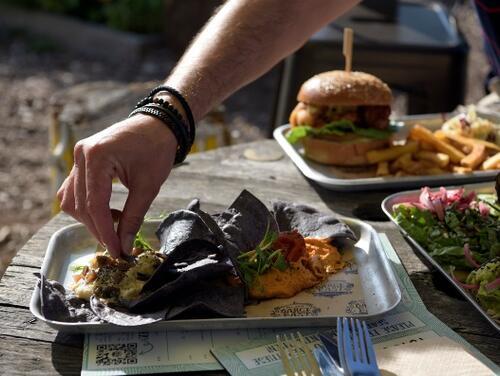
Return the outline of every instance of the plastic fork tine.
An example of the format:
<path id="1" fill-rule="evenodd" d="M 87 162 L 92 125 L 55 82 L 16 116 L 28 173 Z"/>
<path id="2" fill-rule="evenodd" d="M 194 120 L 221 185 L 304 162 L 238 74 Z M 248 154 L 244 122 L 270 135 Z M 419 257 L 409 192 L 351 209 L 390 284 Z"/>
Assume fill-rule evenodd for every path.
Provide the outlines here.
<path id="1" fill-rule="evenodd" d="M 284 370 L 285 370 L 287 376 L 293 376 L 296 374 L 293 370 L 288 357 L 286 351 L 285 347 L 279 335 L 276 335 L 276 338 L 278 347 Z"/>
<path id="2" fill-rule="evenodd" d="M 373 344 L 371 338 L 369 331 L 365 322 L 364 321 L 362 325 L 363 327 L 363 331 L 366 343 L 367 353 L 368 359 L 368 363 L 373 364 L 378 367 L 376 360 L 376 357 Z"/>
<path id="3" fill-rule="evenodd" d="M 345 354 L 343 340 L 342 318 L 338 317 L 340 318 L 337 318 L 337 337 L 338 349 L 340 364 L 343 369 L 346 370 Z"/>
<path id="4" fill-rule="evenodd" d="M 347 364 L 354 362 L 353 352 L 353 348 L 352 344 L 348 319 L 344 317 L 342 324 L 343 333 L 342 340 L 344 348 L 344 356 L 347 362 Z"/>
<path id="5" fill-rule="evenodd" d="M 298 348 L 296 339 L 294 337 L 291 333 L 289 339 L 287 335 L 284 335 L 287 344 L 289 345 L 291 362 L 292 363 L 296 373 L 303 376 L 307 376 L 306 375 L 305 371 L 309 368 L 305 362 L 303 357 Z"/>
<path id="6" fill-rule="evenodd" d="M 304 352 L 308 360 L 310 365 L 311 374 L 320 376 L 321 372 L 318 365 L 313 353 L 312 352 L 306 343 L 304 338 L 303 337 L 300 332 L 297 332 L 298 340 L 301 348 Z"/>
<path id="7" fill-rule="evenodd" d="M 365 322 L 363 328 L 362 328 L 360 320 L 356 320 L 355 324 L 357 328 L 356 333 L 357 331 L 357 337 L 359 338 L 360 356 L 359 360 L 366 363 L 369 362 L 367 356 L 365 339 L 368 340 L 369 338 L 369 332 L 367 337 L 367 332 L 363 331 L 366 326 Z"/>
<path id="8" fill-rule="evenodd" d="M 360 361 L 361 360 L 360 347 L 360 337 L 362 333 L 363 332 L 357 330 L 354 319 L 352 318 L 351 317 L 350 322 L 351 334 L 353 346 L 353 353 L 356 361 Z"/>

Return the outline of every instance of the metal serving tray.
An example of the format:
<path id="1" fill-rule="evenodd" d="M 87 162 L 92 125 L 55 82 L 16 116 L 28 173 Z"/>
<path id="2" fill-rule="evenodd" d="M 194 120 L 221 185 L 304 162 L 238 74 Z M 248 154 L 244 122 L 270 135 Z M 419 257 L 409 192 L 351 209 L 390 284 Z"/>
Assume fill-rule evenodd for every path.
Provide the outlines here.
<path id="1" fill-rule="evenodd" d="M 467 174 L 452 173 L 440 175 L 421 176 L 387 177 L 374 177 L 375 170 L 362 170 L 355 168 L 338 167 L 320 164 L 307 159 L 303 155 L 303 149 L 300 144 L 292 145 L 287 141 L 285 136 L 291 126 L 287 124 L 274 129 L 273 136 L 284 151 L 291 159 L 303 175 L 324 187 L 332 190 L 345 191 L 376 189 L 405 188 L 415 188 L 423 185 L 434 186 L 451 184 L 456 185 L 460 184 L 473 183 L 490 180 L 499 172 L 495 170 L 489 171 L 477 171 Z M 402 129 L 397 135 L 404 139 L 408 133 L 410 127 L 417 123 L 433 130 L 439 129 L 445 120 L 451 114 L 429 114 L 427 115 L 409 115 L 396 120 L 402 124 Z"/>
<path id="2" fill-rule="evenodd" d="M 405 231 L 395 220 L 393 216 L 393 206 L 400 203 L 417 200 L 420 194 L 420 190 L 412 190 L 393 194 L 385 198 L 382 203 L 382 209 L 387 216 L 394 222 L 408 242 L 443 275 L 447 278 L 450 283 L 454 285 L 457 290 L 471 303 L 488 322 L 500 332 L 500 323 L 494 319 L 484 310 L 470 293 L 455 282 L 451 276 L 428 254 L 426 250 Z M 466 192 L 474 191 L 477 193 L 489 194 L 494 193 L 494 182 L 489 183 L 473 184 L 463 186 Z M 455 186 L 453 187 L 445 187 L 448 189 L 460 188 Z"/>
<path id="3" fill-rule="evenodd" d="M 337 316 L 369 317 L 385 313 L 397 306 L 401 299 L 401 292 L 390 265 L 377 234 L 372 227 L 358 220 L 344 218 L 344 222 L 348 224 L 358 236 L 360 240 L 345 253 L 353 259 L 343 271 L 333 275 L 326 281 L 314 288 L 304 291 L 289 299 L 275 299 L 264 301 L 256 305 L 246 305 L 246 318 L 224 318 L 163 321 L 138 327 L 122 327 L 107 323 L 90 322 L 78 323 L 58 322 L 45 319 L 42 314 L 39 287 L 35 287 L 30 304 L 30 309 L 34 316 L 58 330 L 72 332 L 102 332 L 159 329 L 193 330 L 202 329 L 225 329 L 266 327 L 335 326 Z M 96 243 L 83 225 L 78 224 L 65 227 L 55 233 L 50 240 L 41 271 L 48 278 L 58 281 L 67 287 L 71 280 L 70 264 L 78 259 L 89 257 L 95 253 Z M 150 239 L 155 239 L 154 232 L 159 222 L 145 222 L 144 229 L 145 236 Z"/>

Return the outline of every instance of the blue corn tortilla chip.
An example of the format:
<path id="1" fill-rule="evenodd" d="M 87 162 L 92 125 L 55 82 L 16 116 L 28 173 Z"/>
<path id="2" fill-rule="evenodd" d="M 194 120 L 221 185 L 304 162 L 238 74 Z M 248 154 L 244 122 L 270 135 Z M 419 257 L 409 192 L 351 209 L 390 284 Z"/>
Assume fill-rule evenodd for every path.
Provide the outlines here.
<path id="1" fill-rule="evenodd" d="M 188 319 L 214 317 L 240 317 L 244 316 L 244 305 L 245 293 L 242 285 L 233 286 L 227 283 L 223 278 L 219 280 L 211 280 L 198 284 L 187 293 L 182 294 L 176 297 L 176 302 L 167 313 L 166 319 Z"/>
<path id="2" fill-rule="evenodd" d="M 149 324 L 163 320 L 165 317 L 167 309 L 144 314 L 131 313 L 121 310 L 115 309 L 105 304 L 95 296 L 92 296 L 90 300 L 90 307 L 97 317 L 104 321 L 120 326 L 137 326 Z"/>
<path id="3" fill-rule="evenodd" d="M 296 229 L 301 234 L 305 237 L 309 237 L 328 238 L 332 240 L 345 239 L 356 241 L 356 236 L 352 230 L 344 223 L 339 220 L 334 216 L 318 212 L 316 209 L 305 205 L 277 201 L 273 203 L 273 212 L 279 227 L 279 231 L 288 231 Z"/>
<path id="4" fill-rule="evenodd" d="M 43 275 L 36 274 L 40 278 L 38 284 L 40 290 L 41 310 L 44 317 L 49 320 L 63 322 L 87 322 L 98 321 L 99 319 L 93 312 L 90 307 L 89 302 L 76 297 L 71 293 L 67 292 L 65 288 L 59 282 L 48 279 Z"/>
<path id="5" fill-rule="evenodd" d="M 217 238 L 200 216 L 195 212 L 188 210 L 178 210 L 168 215 L 161 223 L 156 232 L 161 244 L 160 251 L 166 255 L 170 254 L 176 247 L 186 241 L 196 239 L 200 239 L 208 241 L 218 245 Z"/>
<path id="6" fill-rule="evenodd" d="M 267 231 L 278 233 L 278 226 L 272 214 L 262 202 L 247 190 L 243 190 L 230 207 L 215 217 L 216 221 L 222 230 L 228 243 L 228 251 L 233 263 L 241 252 L 253 250 L 263 239 Z"/>
<path id="7" fill-rule="evenodd" d="M 227 247 L 226 240 L 224 234 L 216 221 L 214 217 L 204 211 L 200 207 L 200 203 L 199 199 L 194 199 L 188 205 L 187 210 L 194 212 L 200 216 L 203 221 L 210 230 L 215 238 L 217 244 L 221 245 L 225 248 Z"/>
<path id="8" fill-rule="evenodd" d="M 205 281 L 220 276 L 227 276 L 233 268 L 233 266 L 220 248 L 205 240 L 194 239 L 185 242 L 177 246 L 155 272 L 149 281 L 144 286 L 143 291 L 146 295 L 140 299 L 131 303 L 128 308 L 133 312 L 150 312 L 154 310 L 159 310 L 176 304 L 176 300 L 170 299 L 180 291 L 184 293 L 193 286 L 199 286 Z"/>

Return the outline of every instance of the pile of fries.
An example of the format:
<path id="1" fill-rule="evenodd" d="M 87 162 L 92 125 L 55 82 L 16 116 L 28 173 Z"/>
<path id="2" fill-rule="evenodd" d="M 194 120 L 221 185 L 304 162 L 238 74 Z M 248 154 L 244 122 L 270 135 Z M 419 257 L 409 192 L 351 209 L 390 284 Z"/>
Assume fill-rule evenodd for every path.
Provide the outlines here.
<path id="1" fill-rule="evenodd" d="M 382 176 L 435 175 L 451 173 L 469 173 L 475 170 L 491 170 L 500 169 L 500 146 L 487 141 L 471 137 L 466 137 L 455 132 L 441 129 L 434 132 L 420 125 L 416 125 L 411 128 L 407 142 L 403 145 L 392 146 L 386 149 L 369 151 L 366 156 L 369 162 L 377 165 L 376 176 Z"/>

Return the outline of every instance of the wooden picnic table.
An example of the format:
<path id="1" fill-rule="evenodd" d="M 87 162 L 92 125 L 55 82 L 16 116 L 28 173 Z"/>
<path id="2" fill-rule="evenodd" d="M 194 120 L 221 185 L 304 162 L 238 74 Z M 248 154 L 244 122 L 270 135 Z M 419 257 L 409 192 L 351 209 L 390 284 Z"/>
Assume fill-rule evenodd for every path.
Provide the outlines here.
<path id="1" fill-rule="evenodd" d="M 352 192 L 337 192 L 327 190 L 305 179 L 286 156 L 276 161 L 260 162 L 246 159 L 243 154 L 246 149 L 254 148 L 280 153 L 279 147 L 272 139 L 191 155 L 184 164 L 174 169 L 152 206 L 149 214 L 153 215 L 184 207 L 195 197 L 200 198 L 203 208 L 209 212 L 219 211 L 227 207 L 244 187 L 263 200 L 282 199 L 309 204 L 321 210 L 329 209 L 342 215 L 363 217 L 378 231 L 386 233 L 400 257 L 427 308 L 436 316 L 496 363 L 500 365 L 500 336 L 473 308 L 470 304 L 458 297 L 452 286 L 430 270 L 414 253 L 393 224 L 383 217 L 379 209 L 382 200 L 390 191 Z M 65 214 L 58 214 L 39 230 L 17 254 L 0 283 L 0 374 L 10 375 L 21 374 L 80 374 L 82 361 L 83 336 L 59 333 L 33 317 L 29 309 L 29 303 L 36 281 L 34 274 L 40 268 L 49 239 L 56 230 L 75 221 Z M 122 186 L 117 186 L 113 189 L 112 206 L 117 207 L 123 203 L 127 193 Z"/>

